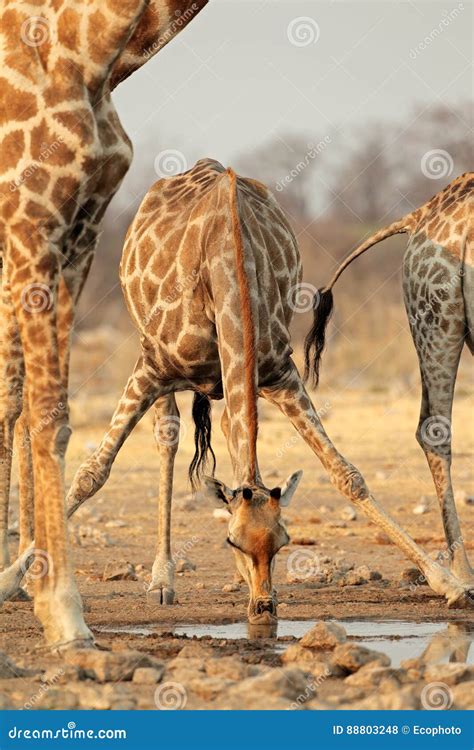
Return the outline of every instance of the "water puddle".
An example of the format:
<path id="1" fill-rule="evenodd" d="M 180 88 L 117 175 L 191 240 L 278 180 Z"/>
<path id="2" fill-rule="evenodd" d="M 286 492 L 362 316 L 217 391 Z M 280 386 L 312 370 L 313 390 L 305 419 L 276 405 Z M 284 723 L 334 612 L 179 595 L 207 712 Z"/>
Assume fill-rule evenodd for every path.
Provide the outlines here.
<path id="1" fill-rule="evenodd" d="M 393 666 L 397 668 L 402 660 L 423 657 L 424 662 L 435 663 L 458 661 L 474 664 L 474 648 L 470 648 L 474 637 L 474 623 L 418 622 L 395 620 L 340 620 L 348 633 L 348 640 L 384 653 L 390 657 Z M 176 626 L 154 626 L 149 624 L 136 626 L 97 627 L 97 631 L 105 633 L 121 633 L 145 637 L 166 632 L 179 636 L 212 638 L 218 640 L 265 639 L 264 648 L 279 652 L 286 648 L 290 639 L 300 639 L 317 621 L 299 620 L 279 620 L 277 626 L 252 626 L 247 623 L 207 624 L 192 624 Z"/>

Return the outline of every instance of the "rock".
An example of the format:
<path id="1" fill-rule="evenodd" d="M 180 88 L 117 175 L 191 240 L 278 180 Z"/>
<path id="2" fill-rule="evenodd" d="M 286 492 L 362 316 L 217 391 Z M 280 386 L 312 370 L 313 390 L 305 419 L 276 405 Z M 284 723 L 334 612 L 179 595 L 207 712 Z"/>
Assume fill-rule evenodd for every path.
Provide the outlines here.
<path id="1" fill-rule="evenodd" d="M 227 593 L 228 592 L 235 592 L 240 591 L 240 585 L 236 583 L 227 583 L 229 584 L 225 584 L 222 588 L 222 591 Z"/>
<path id="2" fill-rule="evenodd" d="M 376 692 L 370 696 L 357 702 L 342 706 L 342 708 L 348 708 L 351 710 L 416 710 L 420 709 L 420 693 L 417 687 L 413 686 L 407 686 L 396 689 L 389 693 L 384 693 Z"/>
<path id="3" fill-rule="evenodd" d="M 103 581 L 126 580 L 137 580 L 137 576 L 133 565 L 129 562 L 117 562 L 111 561 L 106 564 L 103 575 Z"/>
<path id="4" fill-rule="evenodd" d="M 429 504 L 424 496 L 420 499 L 420 503 L 414 507 L 413 512 L 413 514 L 417 515 L 421 515 L 427 513 L 430 509 L 430 508 Z"/>
<path id="5" fill-rule="evenodd" d="M 113 546 L 114 544 L 108 535 L 94 526 L 82 525 L 73 528 L 73 535 L 75 543 L 79 546 L 86 546 L 88 543 L 99 546 Z"/>
<path id="6" fill-rule="evenodd" d="M 338 582 L 338 586 L 350 586 L 363 585 L 367 583 L 368 579 L 355 570 L 353 570 L 345 574 Z"/>
<path id="7" fill-rule="evenodd" d="M 39 674 L 41 670 L 33 669 L 25 669 L 19 666 L 4 652 L 0 650 L 0 679 L 6 679 L 33 676 Z"/>
<path id="8" fill-rule="evenodd" d="M 224 522 L 228 522 L 230 518 L 230 514 L 227 510 L 219 508 L 213 510 L 213 518 Z"/>
<path id="9" fill-rule="evenodd" d="M 49 685 L 64 684 L 75 681 L 83 680 L 87 677 L 80 667 L 73 665 L 64 664 L 59 668 L 50 667 L 41 677 L 42 682 Z"/>
<path id="10" fill-rule="evenodd" d="M 33 702 L 34 696 L 33 696 L 24 704 L 26 709 L 30 708 L 30 703 L 32 708 L 43 710 L 67 710 L 76 709 L 79 704 L 78 698 L 72 689 L 65 690 L 64 688 L 52 688 L 38 696 L 37 700 Z"/>
<path id="11" fill-rule="evenodd" d="M 154 684 L 158 683 L 161 679 L 163 675 L 164 671 L 164 667 L 160 668 L 161 669 L 146 667 L 140 667 L 134 670 L 132 681 L 135 683 L 144 684 Z"/>
<path id="12" fill-rule="evenodd" d="M 349 505 L 347 506 L 346 506 L 342 509 L 340 514 L 342 519 L 346 521 L 355 521 L 357 518 L 357 514 L 353 506 Z"/>
<path id="13" fill-rule="evenodd" d="M 214 676 L 210 677 L 204 676 L 199 676 L 184 684 L 186 689 L 191 691 L 205 700 L 213 700 L 226 691 L 233 683 L 219 676 Z"/>
<path id="14" fill-rule="evenodd" d="M 414 567 L 408 567 L 403 570 L 400 576 L 400 581 L 403 583 L 413 585 L 426 585 L 426 580 L 421 572 L 418 568 Z"/>
<path id="15" fill-rule="evenodd" d="M 365 666 L 361 667 L 358 671 L 349 675 L 344 682 L 352 687 L 357 687 L 370 688 L 377 687 L 383 682 L 387 680 L 396 680 L 400 685 L 401 681 L 400 677 L 404 670 L 397 669 L 389 667 L 385 667 L 373 666 L 373 662 L 369 662 Z"/>
<path id="16" fill-rule="evenodd" d="M 206 658 L 212 657 L 214 653 L 213 649 L 209 646 L 203 644 L 198 641 L 193 641 L 193 642 L 186 644 L 179 652 L 176 658 Z"/>
<path id="17" fill-rule="evenodd" d="M 307 632 L 300 640 L 300 646 L 314 649 L 329 650 L 346 641 L 347 637 L 345 629 L 337 623 L 320 621 Z"/>
<path id="18" fill-rule="evenodd" d="M 452 709 L 463 710 L 474 710 L 474 681 L 467 681 L 469 682 L 464 682 L 452 688 L 451 692 L 453 701 Z"/>
<path id="19" fill-rule="evenodd" d="M 196 565 L 187 558 L 183 557 L 176 561 L 176 568 L 175 566 L 176 573 L 181 573 L 188 572 L 196 570 Z"/>
<path id="20" fill-rule="evenodd" d="M 474 680 L 474 667 L 462 662 L 451 662 L 443 664 L 435 664 L 427 665 L 425 670 L 424 677 L 425 682 L 429 683 L 440 682 L 450 686 L 466 681 Z"/>
<path id="21" fill-rule="evenodd" d="M 138 651 L 100 651 L 93 649 L 78 649 L 65 652 L 64 657 L 66 663 L 74 665 L 82 669 L 87 677 L 102 682 L 114 682 L 131 680 L 136 669 L 143 667 L 149 667 L 163 670 L 163 664 L 152 657 Z"/>
<path id="22" fill-rule="evenodd" d="M 218 676 L 231 681 L 239 681 L 251 676 L 257 675 L 259 671 L 258 667 L 248 665 L 241 661 L 237 655 L 210 659 L 205 662 L 205 670 L 207 675 L 211 677 Z"/>
<path id="23" fill-rule="evenodd" d="M 123 528 L 128 526 L 128 525 L 124 520 L 120 519 L 113 519 L 105 523 L 106 528 Z"/>
<path id="24" fill-rule="evenodd" d="M 376 543 L 380 545 L 387 545 L 392 544 L 391 540 L 390 539 L 384 532 L 380 531 L 377 531 L 374 537 L 375 544 Z"/>
<path id="25" fill-rule="evenodd" d="M 98 685 L 81 683 L 77 683 L 68 687 L 74 694 L 80 708 L 83 709 L 106 710 L 114 709 L 117 710 L 130 710 L 136 707 L 136 700 L 133 693 L 127 686 L 120 684 L 112 684 Z M 132 690 L 136 691 L 136 687 Z"/>
<path id="26" fill-rule="evenodd" d="M 299 669 L 285 667 L 276 669 L 270 669 L 262 675 L 246 679 L 229 689 L 227 693 L 230 698 L 238 698 L 241 702 L 242 708 L 265 708 L 265 704 L 269 697 L 275 697 L 282 698 L 290 702 L 296 700 L 308 690 L 308 674 Z"/>
<path id="27" fill-rule="evenodd" d="M 390 666 L 390 659 L 386 655 L 352 643 L 348 643 L 338 646 L 333 650 L 332 663 L 349 673 L 355 672 L 369 662 L 373 662 L 379 666 Z"/>
<path id="28" fill-rule="evenodd" d="M 206 587 L 204 582 L 200 581 L 195 584 L 195 588 L 198 590 L 204 590 Z"/>

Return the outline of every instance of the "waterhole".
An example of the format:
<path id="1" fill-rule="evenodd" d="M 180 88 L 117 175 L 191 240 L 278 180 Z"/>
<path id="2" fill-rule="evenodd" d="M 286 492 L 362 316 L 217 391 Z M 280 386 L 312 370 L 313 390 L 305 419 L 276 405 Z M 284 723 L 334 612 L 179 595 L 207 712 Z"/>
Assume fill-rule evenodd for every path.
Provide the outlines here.
<path id="1" fill-rule="evenodd" d="M 341 620 L 350 641 L 388 655 L 393 666 L 398 667 L 401 661 L 422 656 L 426 662 L 437 663 L 456 661 L 474 664 L 474 649 L 471 645 L 474 638 L 474 623 L 419 622 L 396 620 Z M 156 626 L 151 624 L 137 625 L 98 626 L 95 630 L 105 633 L 121 633 L 144 637 L 165 632 L 181 636 L 221 640 L 264 639 L 262 646 L 263 650 L 283 651 L 293 639 L 300 639 L 317 621 L 299 620 L 279 620 L 277 626 L 252 626 L 247 623 L 207 624 L 164 625 Z"/>

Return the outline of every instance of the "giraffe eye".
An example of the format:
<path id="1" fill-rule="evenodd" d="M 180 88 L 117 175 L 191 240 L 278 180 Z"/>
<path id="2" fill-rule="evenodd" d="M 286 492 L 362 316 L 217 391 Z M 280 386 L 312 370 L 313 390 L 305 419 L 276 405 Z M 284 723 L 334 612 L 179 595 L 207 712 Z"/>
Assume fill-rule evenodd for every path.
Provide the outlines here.
<path id="1" fill-rule="evenodd" d="M 251 489 L 249 488 L 244 488 L 242 492 L 243 498 L 246 500 L 251 500 L 253 495 L 253 493 Z"/>

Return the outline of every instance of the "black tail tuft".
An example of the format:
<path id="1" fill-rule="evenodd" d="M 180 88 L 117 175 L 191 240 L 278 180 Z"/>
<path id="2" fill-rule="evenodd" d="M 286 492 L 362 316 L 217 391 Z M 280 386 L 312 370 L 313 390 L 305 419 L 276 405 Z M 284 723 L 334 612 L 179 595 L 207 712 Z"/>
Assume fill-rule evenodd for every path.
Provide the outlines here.
<path id="1" fill-rule="evenodd" d="M 193 490 L 196 490 L 208 461 L 208 450 L 212 458 L 212 476 L 216 467 L 216 458 L 211 446 L 211 402 L 207 395 L 197 392 L 194 395 L 192 410 L 192 414 L 195 425 L 195 433 L 194 437 L 195 445 L 195 453 L 189 468 L 188 476 Z"/>
<path id="2" fill-rule="evenodd" d="M 319 379 L 320 360 L 325 346 L 325 336 L 327 324 L 333 311 L 333 296 L 331 288 L 326 290 L 319 290 L 315 295 L 313 302 L 313 311 L 314 317 L 312 326 L 306 337 L 304 347 L 305 359 L 304 381 L 311 377 L 314 386 L 317 386 Z"/>

